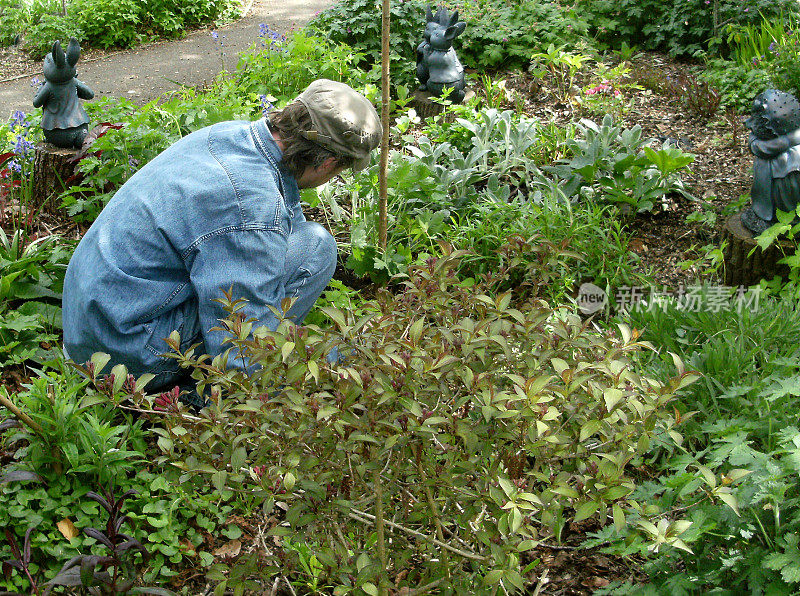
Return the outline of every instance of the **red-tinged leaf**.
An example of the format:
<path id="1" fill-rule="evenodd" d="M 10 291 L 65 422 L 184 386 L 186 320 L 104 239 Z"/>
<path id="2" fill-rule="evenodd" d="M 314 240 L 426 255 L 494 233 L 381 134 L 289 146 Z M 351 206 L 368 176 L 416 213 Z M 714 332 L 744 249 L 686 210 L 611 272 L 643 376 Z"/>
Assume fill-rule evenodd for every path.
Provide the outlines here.
<path id="1" fill-rule="evenodd" d="M 21 554 L 15 538 L 14 536 L 7 527 L 4 531 L 6 538 L 6 540 L 10 547 L 13 555 L 16 559 L 22 559 Z"/>
<path id="2" fill-rule="evenodd" d="M 132 549 L 136 550 L 142 553 L 144 559 L 149 559 L 149 554 L 143 545 L 139 541 L 134 539 L 130 539 L 118 545 L 116 549 L 118 553 L 122 553 Z"/>
<path id="3" fill-rule="evenodd" d="M 115 535 L 119 535 L 119 531 L 122 525 L 128 521 L 129 517 L 125 515 L 121 515 L 116 521 L 114 527 L 114 533 Z M 111 521 L 110 519 L 109 522 Z"/>
<path id="4" fill-rule="evenodd" d="M 137 495 L 139 492 L 134 489 L 130 489 L 123 493 L 120 497 L 116 502 L 118 509 L 120 508 L 122 503 L 129 497 Z"/>
<path id="5" fill-rule="evenodd" d="M 91 152 L 90 149 L 95 141 L 106 134 L 110 130 L 119 130 L 125 127 L 126 123 L 116 123 L 102 122 L 91 129 L 84 140 L 81 149 L 72 157 L 68 160 L 71 164 L 82 159 Z"/>
<path id="6" fill-rule="evenodd" d="M 7 419 L 0 422 L 0 433 L 10 428 L 21 427 L 21 423 L 15 419 Z"/>
<path id="7" fill-rule="evenodd" d="M 31 558 L 31 545 L 30 538 L 33 528 L 29 527 L 26 531 L 23 546 L 23 564 L 27 567 L 30 562 Z"/>
<path id="8" fill-rule="evenodd" d="M 15 152 L 5 152 L 7 153 L 0 154 L 0 166 L 4 164 L 7 161 L 11 159 L 15 156 Z"/>
<path id="9" fill-rule="evenodd" d="M 89 491 L 86 495 L 86 497 L 96 501 L 107 510 L 109 514 L 113 514 L 112 507 L 106 499 L 97 493 L 93 492 L 94 491 Z"/>
<path id="10" fill-rule="evenodd" d="M 46 586 L 65 586 L 70 587 L 81 586 L 82 584 L 81 576 L 79 567 L 73 567 L 68 569 L 60 571 L 53 579 L 43 584 Z"/>
<path id="11" fill-rule="evenodd" d="M 114 546 L 107 536 L 100 531 L 95 528 L 90 527 L 82 529 L 86 535 L 91 537 L 95 539 L 104 545 L 113 550 Z"/>
<path id="12" fill-rule="evenodd" d="M 3 567 L 7 566 L 18 570 L 24 572 L 24 568 L 21 562 L 17 560 L 6 560 L 8 561 L 3 561 Z"/>

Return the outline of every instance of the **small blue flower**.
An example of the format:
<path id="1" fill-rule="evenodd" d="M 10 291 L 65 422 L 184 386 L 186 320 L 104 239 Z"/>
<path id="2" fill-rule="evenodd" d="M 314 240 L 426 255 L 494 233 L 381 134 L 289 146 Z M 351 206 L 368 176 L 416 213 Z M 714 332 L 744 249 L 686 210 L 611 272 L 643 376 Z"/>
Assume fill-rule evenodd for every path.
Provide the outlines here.
<path id="1" fill-rule="evenodd" d="M 218 40 L 218 35 L 217 31 L 213 30 L 211 32 L 211 36 L 215 41 Z"/>
<path id="2" fill-rule="evenodd" d="M 262 112 L 265 116 L 271 111 L 275 109 L 275 107 L 268 98 L 265 94 L 259 96 L 262 108 Z"/>

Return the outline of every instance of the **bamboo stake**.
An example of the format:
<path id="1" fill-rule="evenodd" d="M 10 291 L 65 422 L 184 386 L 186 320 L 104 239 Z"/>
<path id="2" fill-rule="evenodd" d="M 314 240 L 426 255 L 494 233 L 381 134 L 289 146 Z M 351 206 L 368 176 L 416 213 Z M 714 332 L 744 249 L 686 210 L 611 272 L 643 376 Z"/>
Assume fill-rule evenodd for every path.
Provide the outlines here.
<path id="1" fill-rule="evenodd" d="M 380 580 L 378 588 L 378 592 L 380 596 L 388 596 L 387 580 L 388 576 L 387 561 L 385 541 L 384 517 L 383 512 L 383 493 L 380 475 L 380 468 L 376 467 L 373 473 L 373 488 L 375 495 L 375 525 L 377 537 L 377 546 L 381 569 Z"/>
<path id="2" fill-rule="evenodd" d="M 390 66 L 389 54 L 390 20 L 390 0 L 383 0 L 382 9 L 382 49 L 381 53 L 382 79 L 382 90 L 381 119 L 383 131 L 381 146 L 379 177 L 379 242 L 381 250 L 386 251 L 387 247 L 387 208 L 388 186 L 387 174 L 388 170 L 389 136 L 389 101 L 390 93 L 389 84 L 390 78 L 389 74 Z"/>
<path id="3" fill-rule="evenodd" d="M 26 414 L 19 409 L 16 405 L 0 393 L 0 403 L 8 409 L 22 422 L 30 428 L 36 433 L 41 436 L 45 435 L 43 428 Z"/>

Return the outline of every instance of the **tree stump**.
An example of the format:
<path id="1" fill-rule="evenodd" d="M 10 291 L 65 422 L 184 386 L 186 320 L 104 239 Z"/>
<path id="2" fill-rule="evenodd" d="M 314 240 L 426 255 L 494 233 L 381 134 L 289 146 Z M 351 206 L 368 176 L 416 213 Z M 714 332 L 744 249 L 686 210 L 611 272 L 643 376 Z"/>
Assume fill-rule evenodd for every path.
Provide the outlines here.
<path id="1" fill-rule="evenodd" d="M 76 162 L 71 160 L 77 155 L 77 150 L 71 149 L 59 148 L 49 142 L 40 142 L 35 147 L 33 177 L 32 201 L 31 210 L 35 212 L 41 211 L 55 213 L 58 208 L 56 198 L 69 185 L 68 181 L 74 174 Z"/>
<path id="2" fill-rule="evenodd" d="M 785 265 L 777 263 L 791 250 L 792 243 L 784 240 L 776 243 L 763 250 L 758 245 L 752 232 L 743 226 L 740 219 L 741 211 L 729 217 L 722 232 L 722 241 L 727 240 L 727 245 L 724 251 L 724 284 L 731 287 L 748 287 L 759 283 L 762 278 L 768 280 L 776 275 L 787 276 L 790 269 Z"/>
<path id="3" fill-rule="evenodd" d="M 416 111 L 418 116 L 423 120 L 429 117 L 435 116 L 439 114 L 444 110 L 444 106 L 440 103 L 433 101 L 431 93 L 417 89 L 414 94 L 411 105 Z M 476 95 L 472 89 L 466 89 L 465 97 L 462 103 L 465 103 Z M 448 114 L 447 119 L 451 122 L 454 118 L 453 114 Z"/>

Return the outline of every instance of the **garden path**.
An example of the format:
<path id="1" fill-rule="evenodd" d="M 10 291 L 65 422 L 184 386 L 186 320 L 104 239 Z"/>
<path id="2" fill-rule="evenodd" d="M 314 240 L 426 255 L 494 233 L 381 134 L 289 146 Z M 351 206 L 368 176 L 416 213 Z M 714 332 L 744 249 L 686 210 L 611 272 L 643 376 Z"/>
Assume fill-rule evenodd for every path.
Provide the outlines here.
<path id="1" fill-rule="evenodd" d="M 210 29 L 195 30 L 180 40 L 147 43 L 129 50 L 99 54 L 96 58 L 88 52 L 78 64 L 78 77 L 94 90 L 96 99 L 106 96 L 129 98 L 138 103 L 145 103 L 181 85 L 194 86 L 209 82 L 224 68 L 231 70 L 235 68 L 239 53 L 247 49 L 256 41 L 261 23 L 265 23 L 272 29 L 287 35 L 291 28 L 303 26 L 319 11 L 333 4 L 335 0 L 249 0 L 244 17 L 235 22 L 217 29 L 217 39 L 212 38 Z M 5 121 L 15 110 L 32 111 L 32 100 L 36 90 L 30 83 L 35 76 L 41 78 L 41 63 L 29 63 L 28 72 L 12 75 L 0 71 L 0 121 Z"/>

